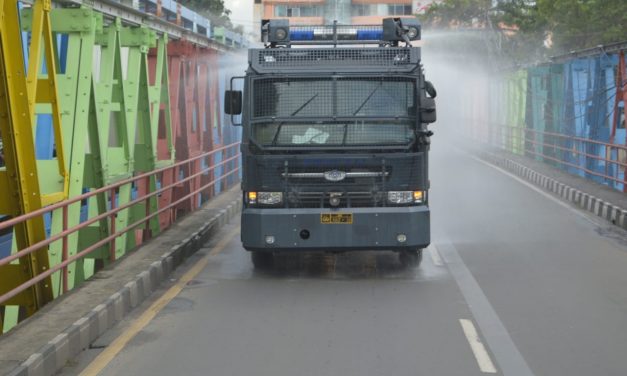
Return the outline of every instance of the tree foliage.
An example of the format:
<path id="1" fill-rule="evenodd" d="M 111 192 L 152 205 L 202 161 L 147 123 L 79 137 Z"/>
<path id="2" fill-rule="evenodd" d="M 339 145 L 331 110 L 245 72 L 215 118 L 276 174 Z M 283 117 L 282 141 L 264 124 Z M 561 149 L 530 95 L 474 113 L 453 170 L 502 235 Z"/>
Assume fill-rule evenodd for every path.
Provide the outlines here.
<path id="1" fill-rule="evenodd" d="M 574 50 L 627 40 L 627 1 L 623 0 L 540 0 L 532 2 L 523 0 L 514 0 L 500 4 L 496 16 L 505 24 L 517 25 L 523 34 L 540 34 L 552 43 L 552 48 L 560 52 Z"/>
<path id="2" fill-rule="evenodd" d="M 558 55 L 565 52 L 618 42 L 627 41 L 627 0 L 512 0 L 500 1 L 495 7 L 490 0 L 444 0 L 430 8 L 422 18 L 426 28 L 458 28 L 462 27 L 483 28 L 502 34 L 504 42 L 502 49 L 514 56 L 523 56 L 532 57 Z"/>
<path id="3" fill-rule="evenodd" d="M 231 11 L 227 9 L 223 0 L 179 0 L 180 3 L 185 6 L 208 18 L 214 26 L 223 26 L 240 31 L 238 27 L 234 27 L 229 18 Z"/>
<path id="4" fill-rule="evenodd" d="M 433 3 L 422 17 L 423 22 L 429 26 L 437 28 L 464 27 L 471 27 L 485 24 L 488 19 L 488 14 L 491 7 L 491 0 L 446 0 L 438 3 Z"/>

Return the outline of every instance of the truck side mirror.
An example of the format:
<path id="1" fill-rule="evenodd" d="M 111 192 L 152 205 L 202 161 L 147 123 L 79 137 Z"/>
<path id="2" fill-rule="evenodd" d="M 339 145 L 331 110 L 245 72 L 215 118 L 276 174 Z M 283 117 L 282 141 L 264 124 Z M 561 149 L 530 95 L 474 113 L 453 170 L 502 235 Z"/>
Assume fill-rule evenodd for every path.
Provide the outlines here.
<path id="1" fill-rule="evenodd" d="M 224 112 L 229 115 L 240 115 L 242 112 L 242 91 L 230 90 L 226 90 L 224 98 Z"/>
<path id="2" fill-rule="evenodd" d="M 421 123 L 434 123 L 436 120 L 436 107 L 434 98 L 424 97 L 426 98 L 422 98 L 420 110 L 420 119 Z"/>
<path id="3" fill-rule="evenodd" d="M 425 90 L 431 99 L 432 98 L 436 98 L 437 96 L 437 92 L 433 84 L 429 81 L 425 81 Z"/>

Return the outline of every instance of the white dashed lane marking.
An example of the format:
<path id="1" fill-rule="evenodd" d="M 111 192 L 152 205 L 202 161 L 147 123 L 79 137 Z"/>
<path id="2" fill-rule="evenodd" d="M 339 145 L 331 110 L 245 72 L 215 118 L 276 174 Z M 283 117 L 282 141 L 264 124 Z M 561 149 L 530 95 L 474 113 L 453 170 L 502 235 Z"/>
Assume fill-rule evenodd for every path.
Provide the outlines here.
<path id="1" fill-rule="evenodd" d="M 484 373 L 498 373 L 485 347 L 481 341 L 474 325 L 471 320 L 463 319 L 459 320 L 467 340 L 475 357 L 480 369 Z"/>

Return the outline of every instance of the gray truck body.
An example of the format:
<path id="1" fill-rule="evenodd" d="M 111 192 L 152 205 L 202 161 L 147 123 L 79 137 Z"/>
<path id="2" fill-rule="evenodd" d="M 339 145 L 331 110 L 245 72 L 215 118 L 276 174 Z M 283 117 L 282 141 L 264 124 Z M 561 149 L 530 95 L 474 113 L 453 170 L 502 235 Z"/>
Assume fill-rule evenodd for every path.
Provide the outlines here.
<path id="1" fill-rule="evenodd" d="M 245 249 L 252 251 L 289 251 L 408 250 L 422 249 L 430 243 L 430 214 L 428 204 L 428 166 L 429 136 L 426 123 L 433 121 L 435 114 L 425 115 L 425 105 L 433 107 L 433 100 L 425 95 L 425 81 L 420 62 L 420 49 L 415 47 L 338 47 L 334 48 L 287 48 L 253 49 L 249 51 L 249 64 L 244 81 L 242 113 L 243 136 L 241 145 L 243 170 L 242 186 L 244 203 L 241 220 L 241 238 Z M 423 192 L 421 201 L 394 205 L 389 200 L 390 192 Z M 280 192 L 282 201 L 266 206 L 250 199 L 249 192 Z"/>

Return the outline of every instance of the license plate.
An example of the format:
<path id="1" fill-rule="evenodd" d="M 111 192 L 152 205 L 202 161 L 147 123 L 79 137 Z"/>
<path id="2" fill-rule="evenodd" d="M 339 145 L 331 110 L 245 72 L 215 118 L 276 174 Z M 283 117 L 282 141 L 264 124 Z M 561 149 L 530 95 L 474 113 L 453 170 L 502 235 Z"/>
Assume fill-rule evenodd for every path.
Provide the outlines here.
<path id="1" fill-rule="evenodd" d="M 321 223 L 324 224 L 352 224 L 353 222 L 353 216 L 352 214 L 344 213 L 333 213 L 331 214 L 321 214 Z"/>

